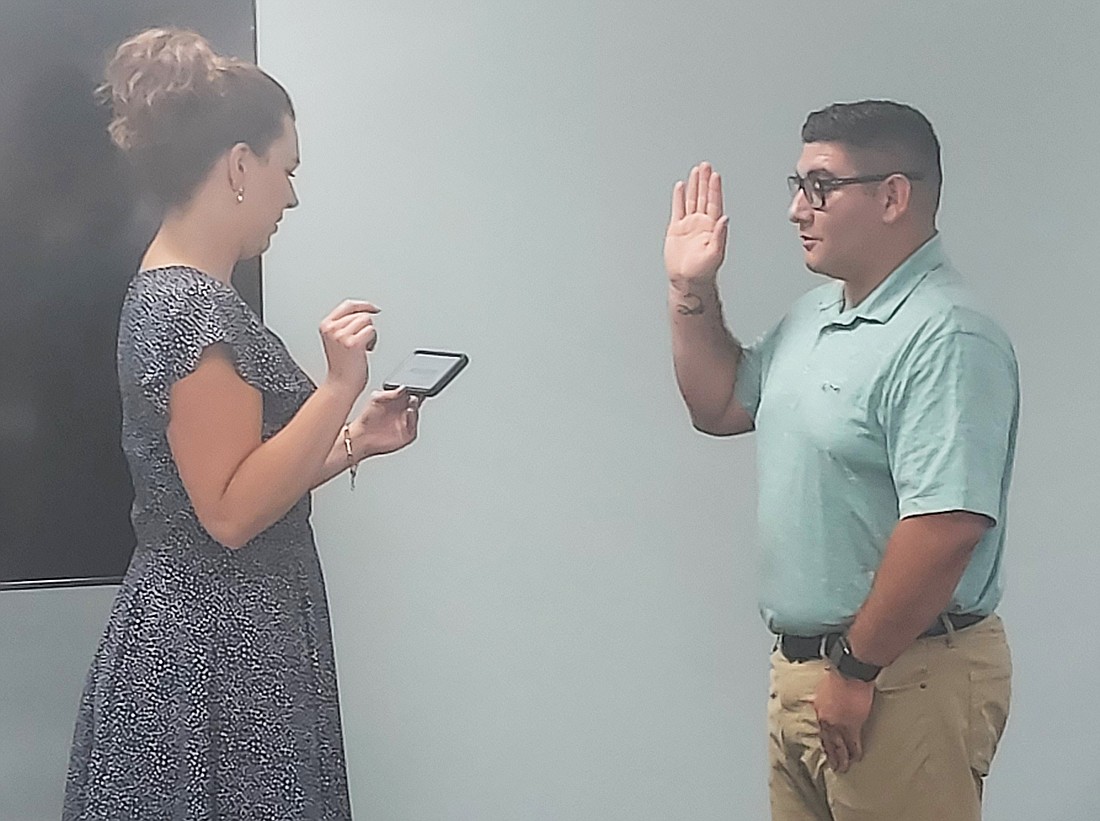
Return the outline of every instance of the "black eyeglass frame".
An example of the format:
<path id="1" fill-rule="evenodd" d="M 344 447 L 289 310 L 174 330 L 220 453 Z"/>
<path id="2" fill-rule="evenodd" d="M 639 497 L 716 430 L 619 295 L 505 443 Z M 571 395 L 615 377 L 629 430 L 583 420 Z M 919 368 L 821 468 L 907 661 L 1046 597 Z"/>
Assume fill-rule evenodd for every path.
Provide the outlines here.
<path id="1" fill-rule="evenodd" d="M 881 182 L 893 176 L 902 176 L 912 181 L 923 179 L 923 174 L 916 172 L 893 171 L 895 172 L 847 177 L 820 177 L 812 174 L 806 177 L 793 174 L 787 177 L 788 188 L 792 198 L 801 190 L 807 201 L 814 210 L 825 210 L 828 192 L 851 185 Z M 815 204 L 816 199 L 820 199 L 820 204 Z"/>

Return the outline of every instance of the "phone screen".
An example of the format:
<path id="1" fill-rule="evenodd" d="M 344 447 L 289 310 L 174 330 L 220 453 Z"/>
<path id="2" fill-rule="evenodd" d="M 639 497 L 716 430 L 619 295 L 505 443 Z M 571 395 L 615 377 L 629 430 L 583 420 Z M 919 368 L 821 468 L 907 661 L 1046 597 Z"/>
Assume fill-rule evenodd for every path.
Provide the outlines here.
<path id="1" fill-rule="evenodd" d="M 386 381 L 384 387 L 388 388 L 403 385 L 412 393 L 431 395 L 438 392 L 466 363 L 466 357 L 461 354 L 417 351 L 405 360 L 402 364 Z"/>

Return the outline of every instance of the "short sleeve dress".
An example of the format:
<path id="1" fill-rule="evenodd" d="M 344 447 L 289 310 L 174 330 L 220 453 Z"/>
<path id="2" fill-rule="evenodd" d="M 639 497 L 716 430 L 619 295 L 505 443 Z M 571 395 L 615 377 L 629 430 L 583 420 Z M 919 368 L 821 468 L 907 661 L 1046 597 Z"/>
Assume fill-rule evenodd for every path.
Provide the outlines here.
<path id="1" fill-rule="evenodd" d="M 315 388 L 284 346 L 230 286 L 189 267 L 143 270 L 132 279 L 121 313 L 117 364 L 123 408 L 122 438 L 136 493 L 131 517 L 138 542 L 91 667 L 80 704 L 68 774 L 63 819 L 142 819 L 346 819 L 351 818 L 330 624 L 324 581 L 309 520 L 311 505 L 308 493 L 274 525 L 234 551 L 217 543 L 199 523 L 172 459 L 166 436 L 169 387 L 194 370 L 205 347 L 225 344 L 242 379 L 263 393 L 263 438 L 280 431 Z"/>

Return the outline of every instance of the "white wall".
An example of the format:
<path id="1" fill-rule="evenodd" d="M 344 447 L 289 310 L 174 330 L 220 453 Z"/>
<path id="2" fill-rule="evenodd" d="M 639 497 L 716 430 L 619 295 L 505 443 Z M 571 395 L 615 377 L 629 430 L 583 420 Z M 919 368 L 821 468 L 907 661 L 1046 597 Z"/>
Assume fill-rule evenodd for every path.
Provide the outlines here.
<path id="1" fill-rule="evenodd" d="M 288 86 L 297 103 L 302 141 L 301 208 L 287 218 L 266 263 L 268 320 L 309 370 L 323 373 L 315 323 L 343 296 L 364 295 L 383 305 L 375 384 L 414 346 L 454 347 L 470 353 L 472 366 L 423 413 L 422 438 L 411 450 L 365 466 L 357 492 L 338 481 L 318 494 L 316 522 L 333 608 L 354 806 L 363 819 L 756 819 L 766 817 L 764 706 L 768 638 L 756 614 L 753 442 L 709 440 L 690 431 L 671 377 L 660 252 L 671 184 L 701 158 L 711 159 L 726 176 L 733 239 L 722 281 L 730 324 L 746 338 L 765 329 L 814 280 L 802 270 L 783 183 L 799 152 L 798 130 L 807 111 L 834 101 L 881 95 L 914 103 L 929 115 L 942 137 L 947 182 L 941 224 L 952 255 L 1014 337 L 1023 372 L 1024 407 L 1008 543 L 1009 591 L 1003 608 L 1017 660 L 1015 712 L 988 788 L 989 821 L 1073 821 L 1100 816 L 1100 775 L 1090 746 L 1100 726 L 1087 694 L 1100 668 L 1090 630 L 1100 568 L 1089 515 L 1098 495 L 1096 278 L 1095 263 L 1098 8 L 1090 2 L 758 3 L 487 0 L 461 3 L 262 0 L 259 10 L 260 61 Z M 108 603 L 101 595 L 66 591 L 0 595 L 0 819 L 57 817 L 72 711 Z"/>
<path id="2" fill-rule="evenodd" d="M 267 262 L 268 318 L 312 371 L 322 373 L 315 321 L 345 294 L 366 295 L 383 305 L 377 379 L 413 347 L 438 345 L 470 352 L 470 370 L 424 411 L 422 439 L 412 450 L 377 463 L 354 496 L 341 481 L 320 494 L 316 518 L 333 604 L 355 809 L 366 818 L 595 819 L 762 818 L 765 813 L 764 695 L 768 641 L 755 612 L 753 443 L 708 440 L 690 431 L 671 376 L 660 251 L 671 183 L 699 159 L 711 159 L 726 176 L 734 242 L 722 281 L 730 322 L 745 337 L 764 330 L 809 285 L 786 208 L 785 178 L 799 154 L 798 130 L 807 111 L 836 100 L 881 96 L 912 102 L 929 114 L 943 140 L 947 182 L 941 224 L 955 260 L 1005 323 L 1019 348 L 1025 399 L 1009 537 L 1009 592 L 1004 606 L 1018 665 L 1015 712 L 987 794 L 990 819 L 1080 819 L 1100 814 L 1100 774 L 1083 747 L 1100 731 L 1100 719 L 1076 700 L 1100 668 L 1087 633 L 1100 567 L 1087 512 L 1097 493 L 1095 307 L 1100 293 L 1092 263 L 1098 188 L 1089 182 L 1098 132 L 1095 4 L 611 2 L 449 2 L 315 2 L 304 25 L 300 3 L 266 2 L 260 6 L 260 59 L 296 97 L 302 138 L 301 209 L 289 217 Z"/>

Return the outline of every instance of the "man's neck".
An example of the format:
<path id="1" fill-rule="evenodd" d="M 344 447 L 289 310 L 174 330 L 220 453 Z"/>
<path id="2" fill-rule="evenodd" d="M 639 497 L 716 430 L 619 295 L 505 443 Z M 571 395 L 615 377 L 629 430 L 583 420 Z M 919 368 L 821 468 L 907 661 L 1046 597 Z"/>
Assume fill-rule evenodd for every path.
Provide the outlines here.
<path id="1" fill-rule="evenodd" d="M 843 289 L 845 310 L 856 307 L 861 303 L 899 267 L 936 234 L 937 230 L 933 229 L 906 242 L 897 245 L 877 255 L 872 267 L 856 276 L 844 279 Z"/>

